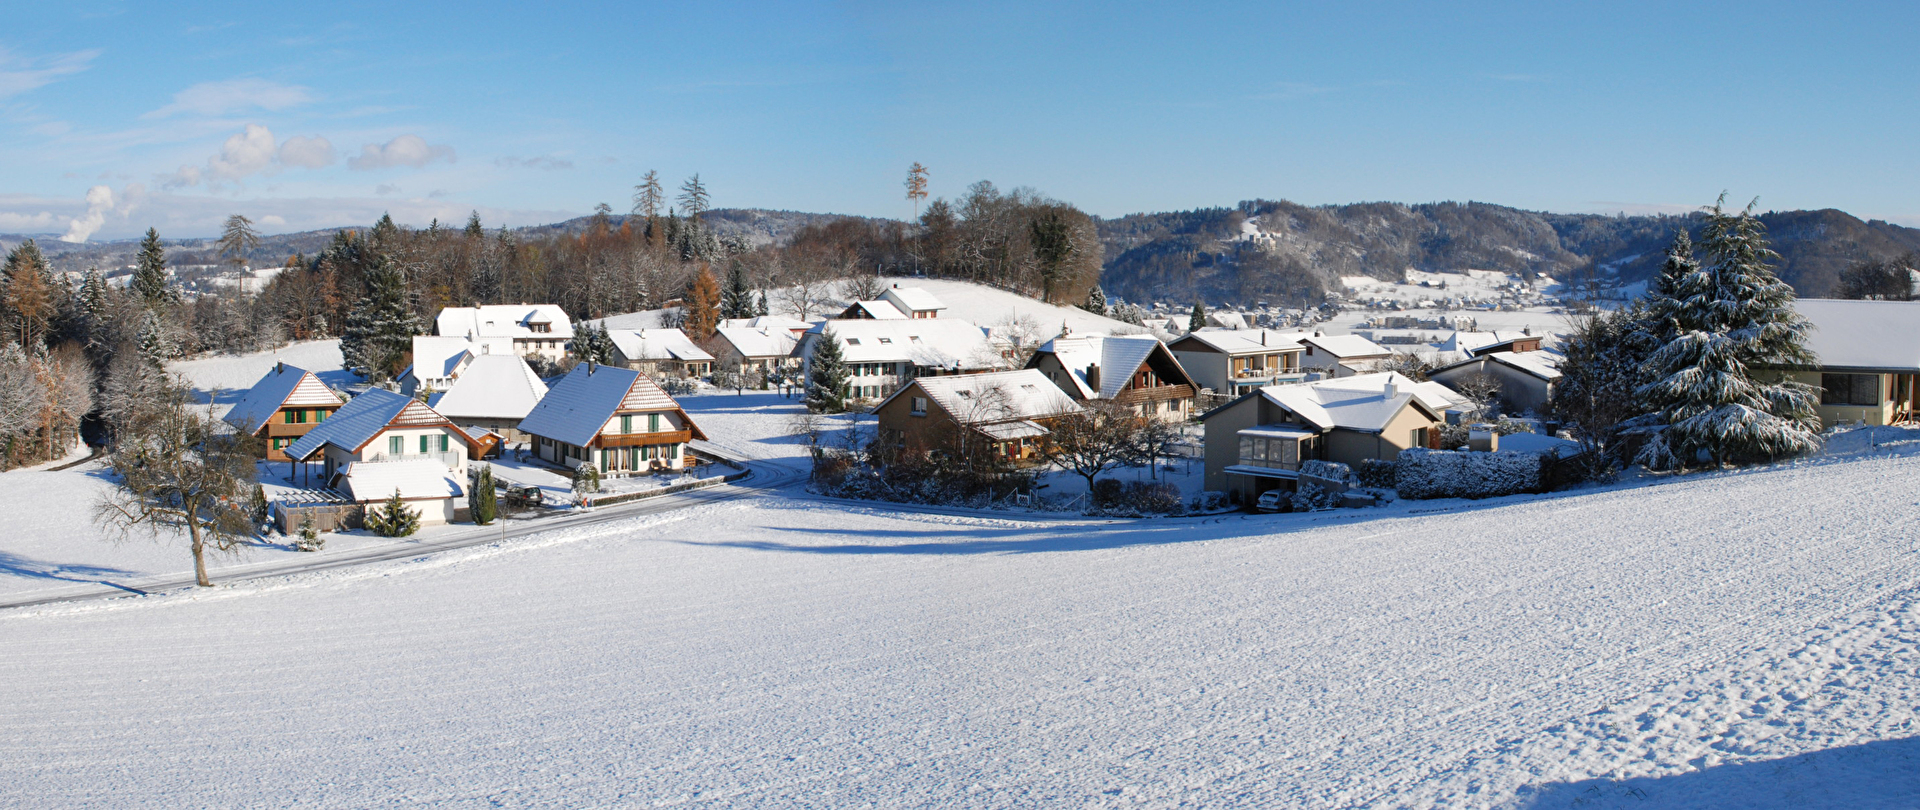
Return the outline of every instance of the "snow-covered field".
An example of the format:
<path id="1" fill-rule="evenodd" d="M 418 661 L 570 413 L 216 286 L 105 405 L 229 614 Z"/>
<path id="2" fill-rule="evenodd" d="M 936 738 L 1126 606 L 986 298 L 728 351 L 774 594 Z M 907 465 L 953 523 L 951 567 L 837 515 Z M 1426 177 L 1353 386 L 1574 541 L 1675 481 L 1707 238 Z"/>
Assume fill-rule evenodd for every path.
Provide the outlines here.
<path id="1" fill-rule="evenodd" d="M 1851 458 L 1499 503 L 1428 502 L 1418 508 L 1179 521 L 1046 523 L 932 515 L 774 497 L 591 527 L 411 561 L 152 598 L 0 612 L 0 679 L 9 684 L 0 802 L 19 806 L 453 805 L 950 806 L 1162 806 L 1897 807 L 1920 795 L 1920 542 L 1914 529 L 1920 460 L 1909 443 Z"/>

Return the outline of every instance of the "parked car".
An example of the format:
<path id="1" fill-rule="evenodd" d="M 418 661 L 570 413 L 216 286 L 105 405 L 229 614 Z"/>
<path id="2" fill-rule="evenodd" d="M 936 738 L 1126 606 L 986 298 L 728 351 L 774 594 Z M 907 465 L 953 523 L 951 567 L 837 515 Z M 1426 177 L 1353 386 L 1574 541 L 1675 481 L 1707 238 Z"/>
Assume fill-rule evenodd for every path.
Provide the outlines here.
<path id="1" fill-rule="evenodd" d="M 543 505 L 544 497 L 542 490 L 537 486 L 527 485 L 525 486 L 510 486 L 506 489 L 504 500 L 509 507 L 524 508 Z"/>
<path id="2" fill-rule="evenodd" d="M 1284 490 L 1275 489 L 1262 493 L 1257 500 L 1254 508 L 1258 511 L 1271 513 L 1290 511 L 1291 507 L 1290 493 Z"/>

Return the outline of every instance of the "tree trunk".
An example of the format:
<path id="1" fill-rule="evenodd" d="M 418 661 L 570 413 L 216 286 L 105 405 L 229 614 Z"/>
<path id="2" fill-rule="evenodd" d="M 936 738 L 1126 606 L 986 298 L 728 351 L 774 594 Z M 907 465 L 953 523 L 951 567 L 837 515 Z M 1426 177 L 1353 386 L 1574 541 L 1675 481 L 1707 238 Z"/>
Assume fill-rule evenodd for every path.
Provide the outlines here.
<path id="1" fill-rule="evenodd" d="M 208 575 L 204 559 L 204 542 L 198 521 L 192 512 L 189 512 L 188 521 L 191 539 L 191 548 L 194 560 L 197 585 L 201 587 L 211 587 L 212 583 Z"/>

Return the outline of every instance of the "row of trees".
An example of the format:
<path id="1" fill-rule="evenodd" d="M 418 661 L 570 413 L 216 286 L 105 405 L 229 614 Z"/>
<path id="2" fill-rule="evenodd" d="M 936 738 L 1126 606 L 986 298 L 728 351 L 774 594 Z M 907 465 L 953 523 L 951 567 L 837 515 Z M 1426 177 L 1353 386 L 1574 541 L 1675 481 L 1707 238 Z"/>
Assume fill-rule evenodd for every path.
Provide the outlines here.
<path id="1" fill-rule="evenodd" d="M 1814 360 L 1805 345 L 1806 322 L 1793 311 L 1794 291 L 1771 272 L 1775 255 L 1751 206 L 1737 213 L 1724 209 L 1724 197 L 1706 210 L 1707 222 L 1697 251 L 1683 229 L 1675 238 L 1647 295 L 1625 309 L 1587 316 L 1570 339 L 1551 407 L 1599 457 L 1617 463 L 1636 462 L 1657 470 L 1772 461 L 1818 448 L 1817 388 L 1793 380 L 1783 370 L 1811 365 Z"/>

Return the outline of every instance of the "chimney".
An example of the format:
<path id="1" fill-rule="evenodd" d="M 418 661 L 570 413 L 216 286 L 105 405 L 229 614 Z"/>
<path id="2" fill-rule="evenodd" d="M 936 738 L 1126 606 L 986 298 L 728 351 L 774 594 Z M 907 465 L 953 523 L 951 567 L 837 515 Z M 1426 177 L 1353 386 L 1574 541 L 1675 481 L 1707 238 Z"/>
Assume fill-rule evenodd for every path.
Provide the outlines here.
<path id="1" fill-rule="evenodd" d="M 1088 386 L 1097 393 L 1101 389 L 1100 374 L 1100 370 L 1097 363 L 1090 363 L 1087 368 L 1085 374 Z"/>
<path id="2" fill-rule="evenodd" d="M 1383 390 L 1383 394 L 1384 398 L 1390 400 L 1396 397 L 1398 392 L 1397 380 L 1393 377 L 1391 372 L 1389 372 L 1389 377 L 1385 383 Z"/>
<path id="3" fill-rule="evenodd" d="M 283 373 L 285 369 L 284 362 L 282 361 L 276 360 L 275 371 L 276 374 Z"/>
<path id="4" fill-rule="evenodd" d="M 1260 336 L 1260 342 L 1263 347 L 1267 345 L 1267 331 L 1262 328 Z"/>

